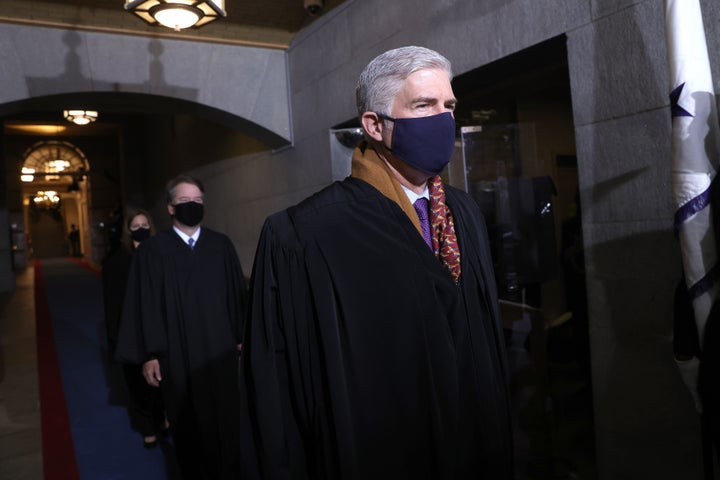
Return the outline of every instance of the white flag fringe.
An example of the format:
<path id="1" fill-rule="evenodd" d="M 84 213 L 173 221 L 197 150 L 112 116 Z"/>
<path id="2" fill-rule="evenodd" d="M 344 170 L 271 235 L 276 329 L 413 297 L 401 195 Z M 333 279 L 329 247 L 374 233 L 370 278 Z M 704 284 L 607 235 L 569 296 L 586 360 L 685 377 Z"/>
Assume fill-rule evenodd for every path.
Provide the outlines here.
<path id="1" fill-rule="evenodd" d="M 719 157 L 719 126 L 712 78 L 699 0 L 665 0 L 666 36 L 671 85 L 672 141 L 671 177 L 674 206 L 676 210 L 675 227 L 679 237 L 686 284 L 692 300 L 701 346 L 706 321 L 714 300 L 718 295 L 718 281 L 717 251 L 710 200 L 710 186 L 715 176 Z"/>

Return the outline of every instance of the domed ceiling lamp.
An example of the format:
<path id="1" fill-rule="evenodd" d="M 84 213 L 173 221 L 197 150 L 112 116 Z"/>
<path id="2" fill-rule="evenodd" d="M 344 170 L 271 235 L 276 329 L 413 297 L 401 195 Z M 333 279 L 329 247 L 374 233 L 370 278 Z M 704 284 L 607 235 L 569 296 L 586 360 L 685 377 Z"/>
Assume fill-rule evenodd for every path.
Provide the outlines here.
<path id="1" fill-rule="evenodd" d="M 98 113 L 99 112 L 95 111 L 76 109 L 69 110 L 64 110 L 63 115 L 65 119 L 77 125 L 86 125 L 95 121 L 98 117 Z"/>
<path id="2" fill-rule="evenodd" d="M 224 0 L 125 0 L 125 9 L 132 12 L 145 21 L 152 25 L 161 25 L 176 31 L 192 27 L 199 27 L 226 15 L 224 8 Z"/>

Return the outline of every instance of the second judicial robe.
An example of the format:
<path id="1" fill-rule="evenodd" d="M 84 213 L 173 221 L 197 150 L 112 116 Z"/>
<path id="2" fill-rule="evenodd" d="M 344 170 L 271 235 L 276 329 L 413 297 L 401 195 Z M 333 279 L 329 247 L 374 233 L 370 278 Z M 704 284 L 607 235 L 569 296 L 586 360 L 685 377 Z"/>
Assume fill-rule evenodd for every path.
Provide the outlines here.
<path id="1" fill-rule="evenodd" d="M 255 260 L 251 290 L 251 311 L 247 322 L 241 364 L 244 410 L 243 479 L 420 479 L 512 478 L 512 451 L 507 368 L 487 233 L 479 207 L 467 194 L 446 185 L 446 201 L 454 217 L 461 254 L 462 275 L 457 285 L 423 240 L 407 214 L 398 205 L 365 181 L 350 177 L 331 186 L 298 205 L 269 217 L 263 228 Z"/>
<path id="2" fill-rule="evenodd" d="M 119 360 L 141 364 L 154 357 L 160 361 L 162 377 L 161 385 L 170 423 L 178 443 L 201 445 L 199 455 L 220 472 L 231 469 L 228 465 L 237 462 L 239 430 L 238 403 L 238 357 L 237 344 L 241 343 L 242 326 L 246 304 L 246 286 L 235 248 L 227 236 L 203 227 L 194 248 L 190 248 L 171 228 L 141 243 L 134 256 L 124 305 L 116 355 Z M 178 452 L 181 468 L 185 458 Z"/>
<path id="3" fill-rule="evenodd" d="M 109 354 L 110 358 L 114 358 L 128 276 L 133 255 L 127 250 L 121 247 L 107 257 L 102 264 L 102 279 L 104 298 L 104 308 Z M 142 365 L 123 363 L 122 368 L 123 374 L 129 397 L 128 412 L 132 426 L 144 436 L 155 435 L 164 420 L 162 401 L 159 390 L 148 385 L 142 376 Z"/>

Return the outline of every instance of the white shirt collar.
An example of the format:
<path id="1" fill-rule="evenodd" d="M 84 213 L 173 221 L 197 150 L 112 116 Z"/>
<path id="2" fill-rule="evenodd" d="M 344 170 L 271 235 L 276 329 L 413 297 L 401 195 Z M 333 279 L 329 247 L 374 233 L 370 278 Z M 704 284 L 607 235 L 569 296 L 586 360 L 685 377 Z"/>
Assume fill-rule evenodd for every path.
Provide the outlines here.
<path id="1" fill-rule="evenodd" d="M 195 243 L 196 243 L 200 235 L 201 229 L 201 227 L 198 228 L 191 237 L 187 235 L 179 229 L 174 225 L 173 224 L 173 229 L 181 238 L 185 243 L 188 243 L 189 238 L 193 238 L 194 242 Z"/>
<path id="2" fill-rule="evenodd" d="M 428 187 L 426 184 L 425 188 L 421 194 L 419 195 L 402 185 L 401 186 L 408 197 L 408 200 L 409 198 L 411 204 L 415 204 L 414 203 L 417 199 L 422 197 L 428 199 L 429 201 L 429 192 Z"/>

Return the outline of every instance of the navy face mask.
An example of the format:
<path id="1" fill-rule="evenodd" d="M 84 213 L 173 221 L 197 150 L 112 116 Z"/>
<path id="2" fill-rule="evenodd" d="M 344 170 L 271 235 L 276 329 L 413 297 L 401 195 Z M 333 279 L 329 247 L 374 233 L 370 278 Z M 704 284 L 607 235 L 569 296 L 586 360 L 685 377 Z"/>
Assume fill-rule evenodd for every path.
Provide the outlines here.
<path id="1" fill-rule="evenodd" d="M 379 114 L 379 117 L 394 122 L 392 137 L 392 148 L 388 148 L 396 157 L 411 166 L 425 173 L 432 175 L 439 175 L 449 162 L 454 149 L 455 139 L 455 123 L 453 115 L 448 111 L 440 114 L 424 117 L 402 118 L 394 118 Z"/>
<path id="2" fill-rule="evenodd" d="M 203 220 L 204 208 L 203 204 L 192 201 L 181 203 L 174 205 L 175 212 L 174 217 L 181 223 L 189 227 L 193 227 L 197 225 Z"/>

